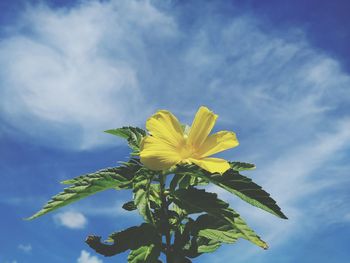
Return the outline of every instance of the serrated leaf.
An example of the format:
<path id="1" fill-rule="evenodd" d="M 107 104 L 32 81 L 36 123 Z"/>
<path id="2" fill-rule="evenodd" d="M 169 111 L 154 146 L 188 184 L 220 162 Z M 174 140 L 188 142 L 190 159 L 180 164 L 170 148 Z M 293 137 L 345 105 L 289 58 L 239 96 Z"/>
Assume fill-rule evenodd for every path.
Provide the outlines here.
<path id="1" fill-rule="evenodd" d="M 233 231 L 224 231 L 213 229 L 204 229 L 199 231 L 198 236 L 204 237 L 214 241 L 216 241 L 224 243 L 232 243 L 236 242 L 238 238 L 242 237 L 243 236 L 236 232 L 238 231 L 231 230 Z"/>
<path id="2" fill-rule="evenodd" d="M 186 229 L 190 231 L 189 233 L 192 237 L 191 241 L 183 246 L 183 254 L 191 258 L 199 257 L 203 253 L 209 253 L 213 252 L 221 246 L 221 242 L 208 239 L 204 237 L 198 236 L 199 231 L 207 228 L 212 229 L 219 228 L 222 224 L 227 225 L 227 222 L 216 218 L 207 214 L 197 217 L 196 221 L 191 220 L 186 223 Z M 228 228 L 232 229 L 232 226 Z"/>
<path id="3" fill-rule="evenodd" d="M 238 238 L 242 236 L 232 225 L 226 221 L 212 216 L 208 214 L 204 214 L 199 216 L 194 222 L 188 222 L 192 224 L 190 224 L 191 234 L 193 237 L 189 246 L 186 244 L 185 254 L 191 257 L 196 257 L 203 253 L 209 253 L 213 252 L 220 247 L 222 243 L 232 243 Z"/>
<path id="4" fill-rule="evenodd" d="M 230 165 L 232 170 L 239 171 L 252 170 L 256 169 L 256 166 L 254 164 L 242 162 L 229 162 Z"/>
<path id="5" fill-rule="evenodd" d="M 170 190 L 173 191 L 175 190 L 177 186 L 180 188 L 187 188 L 191 186 L 202 185 L 207 185 L 208 183 L 208 181 L 202 177 L 194 176 L 188 173 L 189 174 L 175 174 L 170 183 Z"/>
<path id="6" fill-rule="evenodd" d="M 131 227 L 125 230 L 113 233 L 110 235 L 107 241 L 110 242 L 114 242 L 114 245 L 119 246 L 121 252 L 131 249 L 131 250 L 139 248 L 139 247 L 152 244 L 157 241 L 160 237 L 155 227 L 151 224 L 147 223 L 144 223 L 138 226 Z"/>
<path id="7" fill-rule="evenodd" d="M 205 238 L 199 238 L 201 239 L 197 240 L 197 252 L 200 253 L 211 253 L 215 251 L 221 246 L 221 242 L 207 239 Z"/>
<path id="8" fill-rule="evenodd" d="M 217 185 L 234 194 L 243 200 L 252 205 L 262 209 L 281 218 L 286 219 L 287 218 L 276 203 L 276 201 L 269 196 L 271 195 L 264 190 L 263 191 L 262 187 L 252 181 L 251 179 L 231 170 L 229 170 L 221 176 L 217 174 L 210 175 L 208 178 L 209 181 Z"/>
<path id="9" fill-rule="evenodd" d="M 139 226 L 134 226 L 122 231 L 111 234 L 107 241 L 113 244 L 108 244 L 100 242 L 100 237 L 93 236 L 89 236 L 86 242 L 89 246 L 97 252 L 105 256 L 112 256 L 123 252 L 127 250 L 135 250 L 143 246 L 148 246 L 152 244 L 160 243 L 161 237 L 153 225 L 144 223 Z"/>
<path id="10" fill-rule="evenodd" d="M 131 187 L 131 180 L 138 168 L 133 165 L 130 166 L 124 166 L 104 169 L 99 171 L 95 173 L 89 174 L 75 178 L 71 180 L 64 181 L 64 183 L 73 183 L 73 185 L 69 187 L 64 189 L 64 191 L 52 197 L 52 199 L 38 212 L 32 216 L 27 219 L 31 220 L 38 217 L 84 198 L 99 192 L 109 189 L 126 189 Z"/>
<path id="11" fill-rule="evenodd" d="M 129 126 L 130 127 L 125 127 L 114 129 L 106 130 L 105 132 L 128 140 L 128 144 L 133 151 L 132 155 L 138 155 L 139 153 L 140 144 L 144 136 L 146 136 L 146 132 L 142 129 L 137 127 L 133 127 Z"/>
<path id="12" fill-rule="evenodd" d="M 192 165 L 190 166 L 180 167 L 180 171 L 176 171 L 181 174 L 193 173 L 200 177 L 205 179 L 230 192 L 234 194 L 243 200 L 252 205 L 264 210 L 281 218 L 286 219 L 287 218 L 276 203 L 276 201 L 260 186 L 247 177 L 240 174 L 238 172 L 231 169 L 227 171 L 222 175 L 218 174 L 212 174 L 196 166 Z"/>
<path id="13" fill-rule="evenodd" d="M 154 222 L 154 221 L 150 206 L 151 185 L 152 178 L 145 178 L 143 179 L 138 179 L 138 180 L 134 185 L 134 202 L 140 214 L 144 219 L 147 222 Z M 141 174 L 138 178 L 142 178 Z"/>
<path id="14" fill-rule="evenodd" d="M 155 206 L 154 207 L 159 208 L 161 207 L 161 198 L 159 194 L 160 192 L 160 185 L 158 184 L 151 184 L 150 187 L 150 191 L 149 200 L 151 201 L 151 205 Z M 152 206 L 151 207 L 153 208 Z"/>
<path id="15" fill-rule="evenodd" d="M 137 209 L 137 207 L 134 202 L 135 201 L 131 201 L 124 203 L 122 207 L 124 209 L 128 211 L 132 211 Z"/>
<path id="16" fill-rule="evenodd" d="M 188 189 L 179 189 L 172 193 L 174 203 L 180 207 L 186 210 L 189 214 L 206 212 L 219 220 L 224 220 L 229 223 L 242 234 L 242 237 L 261 247 L 265 249 L 269 246 L 251 229 L 239 215 L 239 214 L 229 207 L 227 203 L 217 198 L 217 195 L 213 193 L 209 193 L 204 190 L 200 190 L 193 188 Z"/>
<path id="17" fill-rule="evenodd" d="M 140 159 L 133 158 L 126 162 L 120 162 L 120 166 L 116 167 L 108 168 L 103 169 L 93 173 L 86 174 L 70 179 L 62 181 L 61 183 L 67 185 L 84 183 L 89 182 L 95 180 L 99 180 L 101 176 L 102 175 L 98 174 L 108 170 L 109 169 L 115 169 L 114 171 L 110 171 L 115 173 L 115 177 L 116 179 L 120 178 L 120 180 L 124 180 L 125 177 L 128 181 L 128 183 L 127 187 L 130 188 L 131 186 L 131 181 L 137 172 L 141 169 L 143 169 L 142 165 L 139 160 Z M 124 185 L 122 189 L 125 189 Z"/>
<path id="18" fill-rule="evenodd" d="M 147 222 L 151 222 L 153 221 L 152 217 L 153 218 L 150 208 L 149 203 L 149 191 L 147 191 L 143 189 L 140 189 L 135 192 L 134 199 L 135 204 L 137 207 L 140 214 L 144 219 Z"/>
<path id="19" fill-rule="evenodd" d="M 173 211 L 181 218 L 185 218 L 187 216 L 187 212 L 186 211 L 175 204 L 172 204 L 171 212 L 172 211 Z"/>
<path id="20" fill-rule="evenodd" d="M 218 249 L 221 246 L 221 242 L 217 241 L 214 241 L 203 237 L 199 237 L 195 236 L 196 237 L 193 237 L 189 246 L 186 245 L 184 250 L 184 254 L 188 257 L 193 258 L 195 258 L 199 256 L 203 253 L 211 253 Z"/>
<path id="21" fill-rule="evenodd" d="M 143 246 L 135 250 L 132 250 L 128 256 L 128 263 L 155 263 L 159 261 L 157 260 L 160 254 L 160 248 L 154 244 L 150 244 L 152 245 L 144 246 Z"/>
<path id="22" fill-rule="evenodd" d="M 191 232 L 193 236 L 197 236 L 199 231 L 201 230 L 208 229 L 214 229 L 218 230 L 227 231 L 235 230 L 235 228 L 229 223 L 225 220 L 216 218 L 211 215 L 207 214 L 203 214 L 198 217 L 192 225 Z"/>
<path id="23" fill-rule="evenodd" d="M 204 237 L 211 240 L 216 241 L 223 243 L 232 243 L 234 242 L 243 235 L 231 224 L 224 220 L 216 218 L 208 214 L 203 214 L 205 215 L 200 215 L 192 225 L 192 236 L 199 236 Z"/>

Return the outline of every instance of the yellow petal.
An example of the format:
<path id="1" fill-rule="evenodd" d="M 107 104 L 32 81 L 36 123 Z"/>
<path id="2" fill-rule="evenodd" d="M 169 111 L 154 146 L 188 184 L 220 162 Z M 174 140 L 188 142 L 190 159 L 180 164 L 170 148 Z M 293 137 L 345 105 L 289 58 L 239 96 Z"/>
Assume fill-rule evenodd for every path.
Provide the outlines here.
<path id="1" fill-rule="evenodd" d="M 183 131 L 179 122 L 177 118 L 173 114 L 168 111 L 164 110 L 160 110 L 148 119 L 146 123 L 146 127 L 150 134 L 155 137 L 160 139 L 171 145 L 177 146 L 184 141 Z"/>
<path id="2" fill-rule="evenodd" d="M 208 171 L 211 173 L 218 173 L 222 174 L 230 168 L 230 166 L 228 162 L 226 160 L 218 158 L 209 158 L 197 159 L 189 158 L 188 160 L 193 163 L 197 165 L 203 169 Z"/>
<path id="3" fill-rule="evenodd" d="M 239 143 L 234 132 L 224 131 L 220 131 L 220 132 L 213 134 L 208 137 L 207 138 L 197 151 L 198 156 L 201 157 L 206 157 L 217 153 L 237 146 L 239 145 Z"/>
<path id="4" fill-rule="evenodd" d="M 140 159 L 143 164 L 148 168 L 152 170 L 165 170 L 176 164 L 181 161 L 181 159 L 177 151 L 175 151 L 174 147 L 168 144 L 164 141 L 160 139 L 153 136 L 146 136 L 142 141 L 140 149 Z"/>
<path id="5" fill-rule="evenodd" d="M 218 116 L 211 111 L 206 107 L 202 106 L 198 110 L 191 126 L 191 128 L 188 137 L 188 143 L 189 143 L 195 147 L 199 148 L 201 145 L 205 140 L 211 131 L 215 123 Z"/>

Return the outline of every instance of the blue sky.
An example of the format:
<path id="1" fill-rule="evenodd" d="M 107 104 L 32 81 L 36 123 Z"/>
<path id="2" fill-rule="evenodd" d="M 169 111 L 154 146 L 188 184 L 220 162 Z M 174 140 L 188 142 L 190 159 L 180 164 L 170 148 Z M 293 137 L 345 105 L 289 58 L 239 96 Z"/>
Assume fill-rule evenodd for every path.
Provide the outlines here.
<path id="1" fill-rule="evenodd" d="M 350 224 L 349 159 L 350 151 L 350 52 L 348 45 L 350 38 L 350 4 L 346 1 L 207 1 L 67 1 L 14 1 L 0 2 L 0 149 L 1 163 L 0 207 L 1 211 L 0 262 L 10 263 L 47 262 L 99 263 L 125 262 L 126 254 L 110 259 L 95 255 L 83 242 L 87 235 L 93 233 L 105 236 L 112 232 L 141 222 L 137 214 L 125 212 L 119 207 L 132 196 L 128 191 L 121 192 L 107 191 L 31 222 L 21 220 L 37 211 L 53 195 L 62 190 L 60 181 L 109 166 L 128 159 L 129 151 L 124 142 L 101 131 L 127 125 L 144 126 L 145 119 L 158 109 L 168 109 L 174 112 L 183 123 L 190 123 L 199 105 L 205 105 L 220 115 L 215 130 L 234 130 L 239 138 L 240 146 L 223 154 L 228 159 L 255 163 L 258 170 L 246 173 L 273 195 L 289 218 L 281 220 L 247 205 L 219 189 L 212 189 L 231 204 L 270 245 L 270 250 L 264 251 L 242 240 L 232 246 L 223 246 L 213 255 L 206 255 L 192 262 L 228 262 L 275 263 L 314 262 L 341 263 L 349 260 Z"/>

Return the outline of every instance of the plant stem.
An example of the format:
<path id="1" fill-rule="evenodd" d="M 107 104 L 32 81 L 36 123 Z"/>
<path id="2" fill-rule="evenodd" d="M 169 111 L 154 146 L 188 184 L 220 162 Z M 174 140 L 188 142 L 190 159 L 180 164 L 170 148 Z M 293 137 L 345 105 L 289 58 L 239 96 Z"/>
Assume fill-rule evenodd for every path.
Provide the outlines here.
<path id="1" fill-rule="evenodd" d="M 171 257 L 172 259 L 171 252 L 171 238 L 169 222 L 168 213 L 168 206 L 165 191 L 165 182 L 166 174 L 161 174 L 159 175 L 160 189 L 160 195 L 161 199 L 162 213 L 164 218 L 163 219 L 165 223 L 164 226 L 165 230 L 166 246 L 166 259 L 167 263 L 171 263 L 172 262 Z"/>

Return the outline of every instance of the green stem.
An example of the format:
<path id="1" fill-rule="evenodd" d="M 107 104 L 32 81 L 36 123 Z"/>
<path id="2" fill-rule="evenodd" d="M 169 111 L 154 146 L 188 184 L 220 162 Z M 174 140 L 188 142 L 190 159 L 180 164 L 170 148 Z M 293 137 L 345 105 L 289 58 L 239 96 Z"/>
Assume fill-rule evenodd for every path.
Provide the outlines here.
<path id="1" fill-rule="evenodd" d="M 171 263 L 171 236 L 169 223 L 168 212 L 168 206 L 165 191 L 165 182 L 166 174 L 161 174 L 159 175 L 160 189 L 160 194 L 162 205 L 162 213 L 164 218 L 163 218 L 165 223 L 164 227 L 165 227 L 166 249 L 166 259 L 167 263 Z"/>

